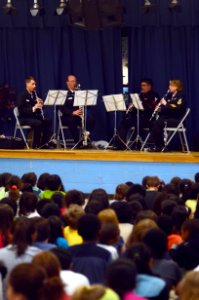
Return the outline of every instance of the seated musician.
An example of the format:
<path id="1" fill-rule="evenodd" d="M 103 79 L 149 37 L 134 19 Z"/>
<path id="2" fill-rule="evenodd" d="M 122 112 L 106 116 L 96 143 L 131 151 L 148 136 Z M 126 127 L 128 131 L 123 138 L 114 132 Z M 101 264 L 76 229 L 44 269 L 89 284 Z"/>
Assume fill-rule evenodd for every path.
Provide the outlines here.
<path id="1" fill-rule="evenodd" d="M 143 128 L 150 127 L 150 119 L 153 112 L 159 100 L 159 96 L 158 95 L 153 89 L 153 83 L 151 79 L 146 78 L 140 81 L 140 85 L 141 91 L 139 95 L 144 108 L 144 111 L 140 111 L 140 132 L 142 136 L 142 132 Z M 128 132 L 131 127 L 135 127 L 135 136 L 136 134 L 137 123 L 136 110 L 137 109 L 133 108 L 132 104 L 129 104 L 128 114 L 127 112 L 124 117 L 119 126 L 118 132 L 121 139 L 126 143 L 126 140 Z M 117 141 L 116 148 L 119 150 L 126 149 L 125 145 L 120 142 L 122 141 Z"/>
<path id="2" fill-rule="evenodd" d="M 157 120 L 153 122 L 152 128 L 151 131 L 151 140 L 154 141 L 155 146 L 149 148 L 149 151 L 153 152 L 157 152 L 161 151 L 164 145 L 163 130 L 165 126 L 165 124 L 169 127 L 176 127 L 185 113 L 186 108 L 185 103 L 184 96 L 182 92 L 183 90 L 183 85 L 181 81 L 179 80 L 170 80 L 169 84 L 169 88 L 168 92 L 164 98 L 160 100 L 160 106 L 158 109 L 158 114 L 159 116 Z"/>
<path id="3" fill-rule="evenodd" d="M 19 117 L 21 125 L 27 125 L 32 127 L 34 133 L 33 135 L 33 139 L 32 148 L 53 148 L 49 143 L 51 132 L 51 121 L 45 118 L 43 110 L 43 100 L 37 96 L 36 89 L 36 81 L 33 76 L 28 76 L 25 81 L 26 89 L 18 95 L 17 102 L 19 113 Z"/>
<path id="4" fill-rule="evenodd" d="M 78 107 L 74 107 L 74 102 L 75 92 L 77 89 L 77 78 L 73 75 L 68 75 L 66 79 L 66 84 L 68 92 L 66 100 L 64 105 L 61 109 L 63 114 L 62 121 L 63 125 L 68 126 L 70 132 L 75 142 L 76 145 L 80 139 L 80 137 L 78 127 L 82 127 L 82 118 L 83 110 Z M 94 120 L 89 116 L 87 116 L 87 129 L 88 131 L 92 131 L 94 127 Z"/>

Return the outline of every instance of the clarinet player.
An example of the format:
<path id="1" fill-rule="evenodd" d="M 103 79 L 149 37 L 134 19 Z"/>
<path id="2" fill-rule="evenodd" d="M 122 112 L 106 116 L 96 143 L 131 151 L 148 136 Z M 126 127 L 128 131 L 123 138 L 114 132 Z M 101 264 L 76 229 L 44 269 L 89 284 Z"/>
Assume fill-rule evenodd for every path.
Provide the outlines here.
<path id="1" fill-rule="evenodd" d="M 82 127 L 82 114 L 83 114 L 82 110 L 78 107 L 74 107 L 74 102 L 75 92 L 77 89 L 78 85 L 76 76 L 72 75 L 68 75 L 66 79 L 66 85 L 68 92 L 67 97 L 65 103 L 61 109 L 63 114 L 62 119 L 62 121 L 63 125 L 68 126 L 70 132 L 74 140 L 75 144 L 77 144 L 80 139 L 80 135 L 79 132 L 78 127 Z M 91 116 L 87 116 L 87 129 L 89 132 L 93 130 L 94 126 L 94 120 Z M 77 148 L 82 148 L 83 144 L 79 144 Z"/>
<path id="2" fill-rule="evenodd" d="M 17 104 L 19 111 L 19 117 L 21 125 L 26 125 L 30 126 L 33 130 L 33 137 L 32 148 L 36 149 L 39 148 L 51 148 L 53 147 L 47 143 L 50 139 L 51 131 L 51 121 L 45 118 L 43 110 L 43 100 L 37 96 L 36 87 L 36 81 L 34 77 L 30 76 L 25 79 L 25 90 L 19 94 L 17 100 Z"/>
<path id="3" fill-rule="evenodd" d="M 169 85 L 169 89 L 166 95 L 161 100 L 157 112 L 159 116 L 156 121 L 154 121 L 152 126 L 151 133 L 151 140 L 154 144 L 155 145 L 148 149 L 151 152 L 161 152 L 164 146 L 163 131 L 166 123 L 168 127 L 176 127 L 179 123 L 185 112 L 186 108 L 185 101 L 183 93 L 183 85 L 181 81 L 179 80 L 170 80 Z"/>

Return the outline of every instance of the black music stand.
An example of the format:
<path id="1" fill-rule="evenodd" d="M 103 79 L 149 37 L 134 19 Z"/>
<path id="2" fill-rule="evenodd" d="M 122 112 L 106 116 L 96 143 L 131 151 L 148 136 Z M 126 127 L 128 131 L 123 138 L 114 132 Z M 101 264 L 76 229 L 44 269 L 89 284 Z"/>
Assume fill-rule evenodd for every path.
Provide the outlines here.
<path id="1" fill-rule="evenodd" d="M 103 99 L 105 106 L 107 112 L 114 112 L 114 132 L 112 137 L 105 149 L 108 149 L 112 143 L 114 146 L 115 141 L 120 140 L 121 143 L 125 145 L 126 149 L 131 150 L 125 142 L 126 141 L 123 141 L 118 132 L 117 127 L 117 112 L 120 111 L 126 111 L 126 107 L 123 94 L 117 94 L 113 95 L 103 96 Z"/>

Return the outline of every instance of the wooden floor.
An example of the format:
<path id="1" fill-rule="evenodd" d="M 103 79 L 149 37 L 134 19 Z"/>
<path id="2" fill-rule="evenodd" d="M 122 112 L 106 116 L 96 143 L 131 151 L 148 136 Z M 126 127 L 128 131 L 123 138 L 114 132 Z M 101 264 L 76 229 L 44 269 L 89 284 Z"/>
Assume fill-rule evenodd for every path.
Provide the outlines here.
<path id="1" fill-rule="evenodd" d="M 94 161 L 109 161 L 144 162 L 162 162 L 185 163 L 199 163 L 199 152 L 185 153 L 178 152 L 158 153 L 152 153 L 136 151 L 121 151 L 99 150 L 45 150 L 0 150 L 0 158 L 9 159 L 13 158 L 16 159 L 27 159 L 58 160 L 78 160 L 87 161 L 85 160 Z"/>

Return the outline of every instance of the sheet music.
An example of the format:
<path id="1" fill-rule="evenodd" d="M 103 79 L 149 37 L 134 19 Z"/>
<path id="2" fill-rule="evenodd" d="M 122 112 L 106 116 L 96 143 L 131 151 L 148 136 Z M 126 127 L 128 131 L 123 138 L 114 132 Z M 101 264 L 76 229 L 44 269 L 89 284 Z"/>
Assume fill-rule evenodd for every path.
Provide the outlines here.
<path id="1" fill-rule="evenodd" d="M 134 107 L 139 110 L 144 110 L 144 108 L 139 96 L 139 94 L 135 93 L 134 94 L 130 94 L 132 101 Z"/>
<path id="2" fill-rule="evenodd" d="M 97 104 L 98 90 L 89 90 L 83 91 L 84 90 L 80 91 L 76 91 L 75 94 L 74 102 L 74 106 L 93 106 Z"/>
<path id="3" fill-rule="evenodd" d="M 51 106 L 54 105 L 64 105 L 65 103 L 65 102 L 67 95 L 68 91 L 64 90 L 49 90 L 45 101 L 44 104 L 45 105 Z"/>
<path id="4" fill-rule="evenodd" d="M 111 95 L 103 96 L 103 99 L 105 106 L 107 112 L 116 111 L 126 111 L 126 104 L 125 106 L 124 98 L 123 94 L 113 94 L 115 95 Z"/>

